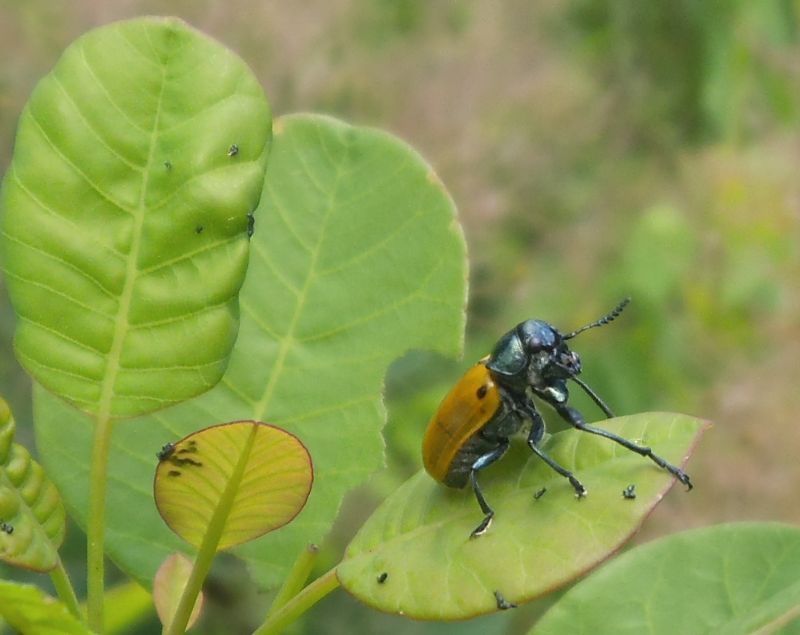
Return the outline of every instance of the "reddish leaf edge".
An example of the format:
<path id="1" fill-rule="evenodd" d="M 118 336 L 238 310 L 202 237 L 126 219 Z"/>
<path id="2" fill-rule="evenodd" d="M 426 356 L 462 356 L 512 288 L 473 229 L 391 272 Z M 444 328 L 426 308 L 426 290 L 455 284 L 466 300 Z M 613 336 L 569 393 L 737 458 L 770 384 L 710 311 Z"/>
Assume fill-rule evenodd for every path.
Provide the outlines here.
<path id="1" fill-rule="evenodd" d="M 192 432 L 179 439 L 169 442 L 174 445 L 187 440 L 196 435 L 200 434 L 209 429 L 225 427 L 240 424 L 249 424 L 271 428 L 279 431 L 296 440 L 299 445 L 303 450 L 307 459 L 310 471 L 309 485 L 302 503 L 294 514 L 284 522 L 249 540 L 251 541 L 282 528 L 292 522 L 306 506 L 315 481 L 315 472 L 312 457 L 307 447 L 298 436 L 277 425 L 250 419 L 244 419 L 211 425 Z M 174 532 L 166 521 L 158 503 L 158 498 L 156 494 L 156 486 L 158 478 L 158 472 L 159 460 L 156 464 L 153 480 L 153 499 L 160 517 L 167 527 Z M 224 550 L 231 549 L 245 543 L 239 543 L 230 546 Z"/>
<path id="2" fill-rule="evenodd" d="M 622 537 L 618 543 L 596 560 L 576 572 L 574 576 L 545 588 L 538 593 L 517 598 L 504 598 L 515 606 L 529 603 L 543 598 L 582 579 L 621 551 L 624 546 L 636 535 L 655 509 L 677 482 L 677 478 L 672 477 L 658 494 L 654 502 L 628 534 Z M 339 577 L 337 564 L 336 577 L 340 587 L 353 598 L 363 604 L 381 613 L 400 616 L 414 621 L 453 622 L 462 622 L 479 617 L 498 613 L 503 611 L 499 607 L 493 610 L 466 613 L 458 617 L 433 619 L 429 617 L 420 617 L 407 614 L 403 611 L 391 611 L 363 599 L 350 591 Z M 697 418 L 701 424 L 679 465 L 680 469 L 684 469 L 706 431 L 713 427 L 713 421 Z"/>

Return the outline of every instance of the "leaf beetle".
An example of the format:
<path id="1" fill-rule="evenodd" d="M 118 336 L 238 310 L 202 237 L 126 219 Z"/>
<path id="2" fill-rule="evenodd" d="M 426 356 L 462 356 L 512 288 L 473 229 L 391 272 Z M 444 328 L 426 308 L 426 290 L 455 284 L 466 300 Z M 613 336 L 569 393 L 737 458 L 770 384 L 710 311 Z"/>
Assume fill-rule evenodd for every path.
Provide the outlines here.
<path id="1" fill-rule="evenodd" d="M 462 488 L 470 483 L 485 518 L 471 533 L 471 537 L 481 536 L 489 527 L 494 515 L 482 492 L 477 479 L 478 473 L 501 458 L 508 450 L 510 436 L 529 425 L 527 443 L 532 452 L 559 474 L 569 480 L 579 499 L 587 494 L 586 488 L 572 473 L 548 456 L 539 446 L 545 432 L 545 423 L 532 398 L 537 397 L 548 404 L 574 428 L 609 439 L 638 454 L 648 457 L 690 489 L 693 485 L 688 475 L 656 454 L 648 447 L 637 444 L 606 430 L 587 424 L 582 414 L 568 404 L 569 395 L 567 380 L 575 382 L 609 418 L 615 416 L 602 399 L 578 376 L 582 369 L 580 356 L 569 348 L 567 341 L 589 329 L 605 325 L 617 318 L 630 301 L 628 297 L 605 316 L 565 335 L 545 321 L 532 319 L 521 322 L 499 339 L 491 353 L 472 366 L 445 397 L 429 423 L 424 437 L 422 450 L 425 469 L 436 480 L 449 487 Z"/>

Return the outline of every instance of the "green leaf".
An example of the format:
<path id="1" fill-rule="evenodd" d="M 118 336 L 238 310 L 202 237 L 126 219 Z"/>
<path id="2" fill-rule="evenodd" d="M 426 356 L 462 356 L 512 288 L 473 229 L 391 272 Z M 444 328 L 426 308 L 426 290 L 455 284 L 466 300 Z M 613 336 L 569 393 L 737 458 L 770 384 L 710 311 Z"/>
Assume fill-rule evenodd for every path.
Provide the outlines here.
<path id="1" fill-rule="evenodd" d="M 3 184 L 0 250 L 11 302 L 19 318 L 14 347 L 23 366 L 40 384 L 87 412 L 126 416 L 153 411 L 204 392 L 217 383 L 225 369 L 238 327 L 238 293 L 246 271 L 248 255 L 248 214 L 257 206 L 263 182 L 270 128 L 270 111 L 256 78 L 236 55 L 176 19 L 145 18 L 112 24 L 87 33 L 68 48 L 50 74 L 40 81 L 20 118 L 14 157 Z M 235 142 L 240 150 L 234 156 L 228 151 Z"/>
<path id="2" fill-rule="evenodd" d="M 106 614 L 105 635 L 124 635 L 133 631 L 136 624 L 140 622 L 146 617 L 150 615 L 153 609 L 153 600 L 150 594 L 139 585 L 134 582 L 125 582 L 107 590 L 104 596 Z"/>
<path id="3" fill-rule="evenodd" d="M 171 622 L 179 603 L 181 595 L 186 585 L 192 570 L 192 561 L 182 554 L 173 554 L 167 558 L 157 572 L 153 583 L 153 598 L 161 623 L 166 626 Z M 204 595 L 201 591 L 195 603 L 187 624 L 186 630 L 190 629 L 201 615 L 204 603 Z"/>
<path id="4" fill-rule="evenodd" d="M 71 615 L 64 605 L 43 593 L 38 587 L 6 581 L 0 581 L 0 617 L 19 633 L 42 635 L 91 635 L 90 631 Z"/>
<path id="5" fill-rule="evenodd" d="M 195 547 L 200 547 L 206 533 L 213 524 L 222 525 L 217 549 L 222 550 L 254 539 L 287 523 L 299 513 L 308 498 L 313 478 L 311 459 L 304 445 L 294 436 L 277 427 L 254 421 L 240 421 L 210 427 L 187 436 L 168 448 L 168 454 L 159 463 L 154 484 L 156 504 L 162 517 L 173 531 Z"/>
<path id="6" fill-rule="evenodd" d="M 603 561 L 629 539 L 674 482 L 672 477 L 648 460 L 608 440 L 575 429 L 549 436 L 542 447 L 553 459 L 574 472 L 589 490 L 586 499 L 576 499 L 572 485 L 529 451 L 525 442 L 516 443 L 503 461 L 481 473 L 481 488 L 497 514 L 487 534 L 471 540 L 470 534 L 483 517 L 470 488 L 455 491 L 433 481 L 424 471 L 417 474 L 384 501 L 351 542 L 337 574 L 343 586 L 360 600 L 383 611 L 399 613 L 418 619 L 462 619 L 497 610 L 496 590 L 509 602 L 517 604 L 539 597 L 571 581 Z M 683 463 L 706 423 L 689 416 L 664 413 L 649 413 L 610 420 L 601 424 L 605 428 L 645 444 L 672 463 Z M 629 484 L 635 484 L 636 499 L 625 499 L 621 493 Z M 382 585 L 376 582 L 384 571 L 388 577 Z M 545 486 L 546 492 L 537 499 L 533 496 Z"/>
<path id="7" fill-rule="evenodd" d="M 787 635 L 800 633 L 800 528 L 775 523 L 736 523 L 693 530 L 670 536 L 631 550 L 571 589 L 545 615 L 532 631 L 531 635 L 590 634 L 640 634 L 712 633 L 722 635 L 779 633 Z"/>
<path id="8" fill-rule="evenodd" d="M 315 483 L 307 505 L 290 526 L 236 549 L 264 585 L 280 580 L 307 543 L 319 543 L 330 528 L 345 492 L 361 483 L 382 464 L 383 443 L 380 431 L 386 417 L 381 395 L 385 370 L 393 360 L 411 348 L 432 349 L 452 356 L 460 350 L 464 319 L 466 251 L 452 201 L 430 168 L 411 148 L 384 132 L 350 126 L 326 117 L 303 115 L 277 121 L 266 186 L 258 211 L 247 279 L 240 295 L 243 323 L 224 381 L 200 398 L 116 428 L 112 443 L 109 481 L 107 550 L 116 563 L 146 586 L 166 556 L 187 547 L 164 527 L 154 508 L 151 493 L 152 470 L 158 448 L 203 426 L 242 418 L 272 422 L 297 435 L 308 448 L 314 461 Z M 37 388 L 34 398 L 37 440 L 42 459 L 79 522 L 85 522 L 91 425 L 86 418 Z"/>
<path id="9" fill-rule="evenodd" d="M 65 530 L 65 509 L 56 488 L 48 479 L 40 465 L 34 461 L 24 447 L 13 442 L 15 434 L 15 423 L 7 403 L 0 397 L 0 559 L 10 564 L 38 571 L 48 571 L 56 567 L 59 561 L 58 549 L 64 540 Z"/>

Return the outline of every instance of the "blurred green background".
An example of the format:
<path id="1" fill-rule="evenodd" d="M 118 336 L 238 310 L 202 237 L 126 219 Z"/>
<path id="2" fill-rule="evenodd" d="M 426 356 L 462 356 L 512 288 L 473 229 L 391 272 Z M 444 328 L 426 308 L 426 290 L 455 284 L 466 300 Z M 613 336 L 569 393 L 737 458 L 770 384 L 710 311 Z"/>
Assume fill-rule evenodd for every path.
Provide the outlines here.
<path id="1" fill-rule="evenodd" d="M 388 468 L 346 501 L 340 519 L 322 553 L 320 568 L 332 566 L 370 509 L 421 465 L 419 447 L 426 423 L 448 386 L 510 326 L 528 317 L 545 318 L 567 331 L 602 315 L 628 294 L 634 302 L 614 325 L 584 335 L 573 343 L 584 359 L 584 376 L 619 414 L 660 409 L 692 413 L 714 421 L 688 467 L 697 488 L 689 495 L 675 488 L 647 522 L 637 542 L 690 527 L 737 519 L 769 519 L 798 523 L 800 376 L 800 251 L 800 0 L 662 0 L 647 2 L 603 0 L 481 1 L 382 0 L 106 2 L 0 1 L 0 169 L 9 163 L 17 117 L 36 81 L 49 70 L 68 43 L 95 25 L 143 14 L 176 14 L 238 52 L 260 77 L 276 114 L 312 110 L 392 131 L 412 144 L 431 162 L 457 203 L 470 249 L 471 284 L 465 358 L 457 362 L 414 351 L 395 364 L 386 383 L 391 417 L 386 430 Z M 535 605 L 459 625 L 426 624 L 378 614 L 337 591 L 323 601 L 294 630 L 298 633 L 523 633 L 542 608 Z M 211 611 L 194 633 L 244 633 L 258 621 L 269 597 L 250 588 L 244 570 L 223 557 L 209 584 Z M 30 383 L 14 360 L 11 344 L 14 322 L 0 278 L 0 392 L 13 406 L 30 448 Z M 65 553 L 80 589 L 83 575 L 83 536 L 73 526 Z M 151 621 L 138 632 L 156 632 Z M 587 414 L 597 411 L 578 397 Z"/>

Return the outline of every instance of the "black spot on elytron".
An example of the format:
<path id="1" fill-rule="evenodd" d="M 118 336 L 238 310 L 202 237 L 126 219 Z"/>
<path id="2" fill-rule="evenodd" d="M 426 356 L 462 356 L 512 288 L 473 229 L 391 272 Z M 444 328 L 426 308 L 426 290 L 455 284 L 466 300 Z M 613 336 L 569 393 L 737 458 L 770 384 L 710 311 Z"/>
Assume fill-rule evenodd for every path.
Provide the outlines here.
<path id="1" fill-rule="evenodd" d="M 377 581 L 380 585 L 381 584 L 385 583 L 388 577 L 388 573 L 387 572 L 383 572 L 377 577 Z"/>
<path id="2" fill-rule="evenodd" d="M 482 384 L 478 389 L 476 393 L 477 398 L 479 399 L 483 399 L 486 395 L 488 391 L 488 385 L 486 384 Z"/>
<path id="3" fill-rule="evenodd" d="M 169 470 L 168 475 L 168 476 L 173 477 L 177 477 L 181 476 L 182 473 L 178 470 Z"/>

